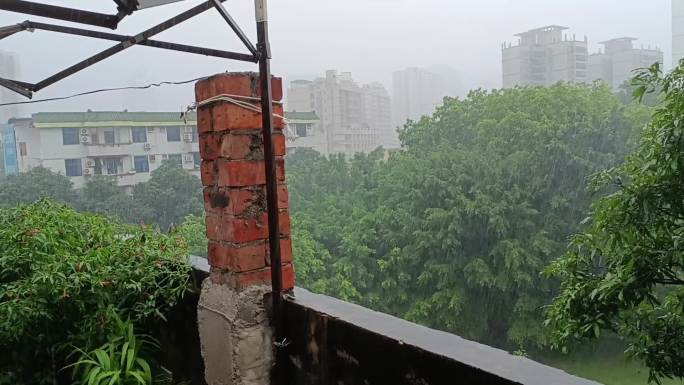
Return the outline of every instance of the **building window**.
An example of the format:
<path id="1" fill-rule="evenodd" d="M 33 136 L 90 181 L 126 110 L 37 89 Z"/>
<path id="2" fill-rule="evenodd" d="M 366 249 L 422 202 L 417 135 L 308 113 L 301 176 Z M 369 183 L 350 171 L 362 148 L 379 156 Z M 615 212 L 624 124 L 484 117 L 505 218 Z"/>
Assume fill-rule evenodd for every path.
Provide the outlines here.
<path id="1" fill-rule="evenodd" d="M 132 130 L 132 142 L 135 143 L 143 143 L 147 142 L 147 132 L 146 128 L 142 127 L 133 127 Z"/>
<path id="2" fill-rule="evenodd" d="M 108 130 L 104 131 L 104 143 L 107 144 L 115 144 L 115 133 L 113 129 L 112 130 Z"/>
<path id="3" fill-rule="evenodd" d="M 168 127 L 166 128 L 167 140 L 169 142 L 180 142 L 181 140 L 181 132 L 180 127 Z"/>
<path id="4" fill-rule="evenodd" d="M 296 124 L 295 126 L 296 136 L 299 137 L 306 137 L 307 135 L 307 124 Z"/>
<path id="5" fill-rule="evenodd" d="M 82 163 L 81 159 L 65 159 L 65 172 L 66 176 L 73 177 L 82 176 Z"/>
<path id="6" fill-rule="evenodd" d="M 79 138 L 79 129 L 77 128 L 62 128 L 63 144 L 64 145 L 75 145 L 80 143 Z"/>
<path id="7" fill-rule="evenodd" d="M 135 171 L 138 173 L 145 173 L 149 172 L 149 159 L 147 155 L 142 155 L 140 156 L 134 156 L 134 161 Z"/>
<path id="8" fill-rule="evenodd" d="M 193 154 L 192 152 L 195 167 L 199 167 L 201 163 L 201 157 L 199 152 L 194 152 Z"/>
<path id="9" fill-rule="evenodd" d="M 198 130 L 197 126 L 193 126 L 192 129 L 192 142 L 194 143 L 198 142 L 198 138 L 199 138 L 198 134 Z"/>
<path id="10" fill-rule="evenodd" d="M 122 169 L 123 165 L 121 159 L 111 158 L 105 158 L 103 161 L 105 170 L 107 175 L 116 175 L 120 173 L 120 169 Z"/>
<path id="11" fill-rule="evenodd" d="M 168 157 L 169 162 L 182 166 L 182 154 L 169 154 Z"/>

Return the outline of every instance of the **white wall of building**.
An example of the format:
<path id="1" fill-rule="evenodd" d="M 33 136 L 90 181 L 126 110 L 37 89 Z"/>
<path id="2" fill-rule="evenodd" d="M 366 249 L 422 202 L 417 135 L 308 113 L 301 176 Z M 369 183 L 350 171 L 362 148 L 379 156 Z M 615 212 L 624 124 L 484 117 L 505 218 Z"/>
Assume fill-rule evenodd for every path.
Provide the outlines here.
<path id="1" fill-rule="evenodd" d="M 684 0 L 672 0 L 672 63 L 673 67 L 677 66 L 680 59 L 684 58 Z"/>

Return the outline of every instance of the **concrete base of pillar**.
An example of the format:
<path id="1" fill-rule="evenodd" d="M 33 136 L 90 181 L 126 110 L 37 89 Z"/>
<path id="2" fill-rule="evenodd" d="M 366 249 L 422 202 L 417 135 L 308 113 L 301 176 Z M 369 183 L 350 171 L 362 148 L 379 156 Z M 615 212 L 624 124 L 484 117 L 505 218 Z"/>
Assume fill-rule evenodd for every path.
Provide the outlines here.
<path id="1" fill-rule="evenodd" d="M 208 385 L 270 385 L 270 371 L 274 361 L 273 352 L 272 333 L 264 300 L 265 296 L 271 291 L 269 286 L 254 286 L 239 292 L 229 286 L 213 283 L 210 279 L 206 279 L 203 284 L 198 307 L 198 324 L 205 369 L 205 377 Z"/>

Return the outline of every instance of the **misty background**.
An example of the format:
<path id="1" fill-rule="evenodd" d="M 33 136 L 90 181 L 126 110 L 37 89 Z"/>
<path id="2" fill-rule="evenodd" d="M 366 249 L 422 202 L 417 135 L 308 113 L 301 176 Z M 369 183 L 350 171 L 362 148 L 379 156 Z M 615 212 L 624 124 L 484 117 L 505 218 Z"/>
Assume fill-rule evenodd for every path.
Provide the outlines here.
<path id="1" fill-rule="evenodd" d="M 567 33 L 578 38 L 589 37 L 589 53 L 597 52 L 599 41 L 622 36 L 637 37 L 636 46 L 658 46 L 664 51 L 665 67 L 669 67 L 671 52 L 670 0 L 578 0 L 572 1 L 522 0 L 271 0 L 269 10 L 274 74 L 289 80 L 322 76 L 327 68 L 352 72 L 355 80 L 364 83 L 378 80 L 391 92 L 391 72 L 408 67 L 449 67 L 458 72 L 463 92 L 475 88 L 497 88 L 501 86 L 501 43 L 516 40 L 514 34 L 538 27 L 553 24 L 570 27 Z M 256 65 L 135 46 L 35 94 L 36 99 L 60 96 L 99 88 L 141 85 L 162 81 L 181 81 L 225 71 L 256 70 Z M 115 43 L 42 31 L 33 33 L 23 32 L 0 41 L 0 50 L 14 53 L 18 69 L 17 80 L 36 82 Z M 142 91 L 122 91 L 99 94 L 62 101 L 21 106 L 18 114 L 25 116 L 38 111 L 129 110 L 180 111 L 194 101 L 192 85 L 164 87 Z M 244 48 L 215 10 L 210 11 L 154 37 L 162 40 L 244 52 Z M 123 20 L 117 32 L 133 35 L 199 3 L 191 0 L 141 11 Z M 223 3 L 251 38 L 256 42 L 252 0 L 231 0 Z M 103 12 L 114 12 L 114 2 L 110 0 L 77 1 L 65 0 L 43 2 Z M 0 25 L 17 23 L 27 19 L 25 15 L 1 12 Z M 30 17 L 36 21 L 50 21 L 37 17 Z M 0 69 L 0 76 L 9 76 Z"/>

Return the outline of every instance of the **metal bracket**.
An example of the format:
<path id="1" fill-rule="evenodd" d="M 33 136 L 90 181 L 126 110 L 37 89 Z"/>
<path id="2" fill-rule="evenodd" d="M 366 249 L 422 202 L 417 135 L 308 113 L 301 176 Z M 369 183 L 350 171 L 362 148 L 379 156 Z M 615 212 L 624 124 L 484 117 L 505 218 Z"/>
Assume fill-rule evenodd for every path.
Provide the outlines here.
<path id="1" fill-rule="evenodd" d="M 246 35 L 221 3 L 223 0 L 210 0 L 219 13 L 229 25 L 246 47 L 252 54 L 256 56 L 258 51 L 257 50 Z"/>
<path id="2" fill-rule="evenodd" d="M 155 40 L 149 38 L 164 31 L 218 5 L 225 11 L 221 4 L 224 0 L 209 0 L 134 36 L 130 36 L 51 24 L 26 21 L 17 25 L 0 28 L 0 38 L 10 35 L 23 30 L 31 30 L 36 29 L 114 41 L 119 43 L 63 70 L 35 84 L 25 83 L 4 79 L 0 85 L 31 99 L 31 93 L 42 89 L 135 45 L 142 45 L 157 48 L 255 63 L 259 61 L 256 50 L 251 44 L 237 24 L 228 22 L 241 39 L 245 39 L 252 54 L 246 54 Z M 1 10 L 5 4 L 3 0 L 0 3 Z M 15 0 L 8 2 L 13 5 Z M 227 17 L 232 20 L 226 12 Z M 18 3 L 27 3 L 22 1 Z"/>

